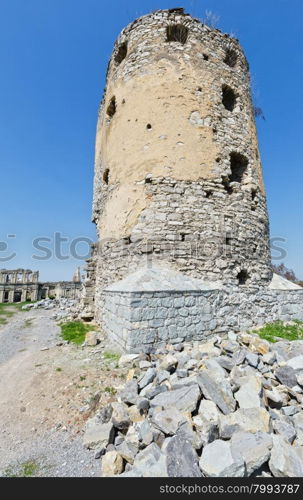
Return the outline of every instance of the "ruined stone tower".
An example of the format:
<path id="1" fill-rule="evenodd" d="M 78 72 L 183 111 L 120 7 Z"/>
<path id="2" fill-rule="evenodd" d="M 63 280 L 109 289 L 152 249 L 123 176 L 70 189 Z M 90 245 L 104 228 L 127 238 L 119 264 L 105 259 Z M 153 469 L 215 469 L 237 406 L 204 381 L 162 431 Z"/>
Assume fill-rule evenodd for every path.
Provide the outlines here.
<path id="1" fill-rule="evenodd" d="M 106 89 L 99 113 L 96 142 L 93 219 L 97 227 L 99 247 L 94 259 L 95 266 L 97 318 L 104 288 L 134 271 L 147 260 L 161 264 L 195 278 L 216 281 L 229 285 L 267 285 L 272 278 L 268 239 L 268 220 L 247 61 L 237 40 L 203 24 L 180 9 L 153 12 L 134 21 L 122 31 L 116 42 L 108 68 Z"/>

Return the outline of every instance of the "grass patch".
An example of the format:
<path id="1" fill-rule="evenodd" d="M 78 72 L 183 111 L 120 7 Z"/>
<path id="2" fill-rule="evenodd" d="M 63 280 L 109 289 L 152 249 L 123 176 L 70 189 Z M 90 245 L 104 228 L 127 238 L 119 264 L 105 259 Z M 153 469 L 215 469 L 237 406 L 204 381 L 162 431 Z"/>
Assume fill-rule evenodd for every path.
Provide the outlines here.
<path id="1" fill-rule="evenodd" d="M 289 341 L 303 340 L 303 322 L 296 320 L 289 324 L 285 324 L 281 321 L 277 321 L 272 323 L 267 324 L 259 330 L 252 330 L 251 334 L 252 333 L 257 334 L 261 338 L 270 342 L 274 343 L 278 341 L 277 337 L 282 338 Z"/>
<path id="2" fill-rule="evenodd" d="M 24 324 L 25 329 L 26 328 L 30 328 L 32 325 L 32 321 L 30 320 L 26 320 Z"/>
<path id="3" fill-rule="evenodd" d="M 6 469 L 4 473 L 4 477 L 16 478 L 19 477 L 31 477 L 35 475 L 38 471 L 40 467 L 38 463 L 36 461 L 32 460 L 28 460 L 16 466 L 15 467 L 11 466 Z"/>
<path id="4" fill-rule="evenodd" d="M 18 311 L 27 312 L 26 310 L 22 310 L 22 306 L 26 304 L 33 303 L 29 301 L 26 302 L 14 303 L 0 303 L 0 325 L 5 325 L 8 323 L 8 319 L 15 315 Z"/>
<path id="5" fill-rule="evenodd" d="M 112 361 L 118 361 L 120 357 L 120 355 L 116 353 L 108 351 L 106 352 L 104 352 L 103 356 L 104 360 L 111 362 Z"/>
<path id="6" fill-rule="evenodd" d="M 72 322 L 62 323 L 59 325 L 61 329 L 61 335 L 64 340 L 74 343 L 78 345 L 83 343 L 87 332 L 97 329 L 93 325 L 87 324 L 80 321 L 74 321 Z"/>
<path id="7" fill-rule="evenodd" d="M 61 367 L 57 367 L 56 370 L 58 372 L 62 372 L 62 368 Z"/>
<path id="8" fill-rule="evenodd" d="M 106 387 L 105 387 L 104 391 L 112 395 L 115 395 L 117 392 L 115 388 L 113 387 L 108 386 Z"/>

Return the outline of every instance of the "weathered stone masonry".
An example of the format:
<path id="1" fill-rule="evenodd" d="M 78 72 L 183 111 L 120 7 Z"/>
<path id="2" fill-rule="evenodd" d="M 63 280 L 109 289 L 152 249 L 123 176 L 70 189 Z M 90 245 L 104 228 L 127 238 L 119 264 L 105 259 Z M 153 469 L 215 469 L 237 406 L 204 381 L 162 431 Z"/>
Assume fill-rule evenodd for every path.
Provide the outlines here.
<path id="1" fill-rule="evenodd" d="M 106 89 L 99 111 L 96 140 L 93 216 L 97 228 L 98 240 L 89 263 L 89 276 L 84 295 L 85 317 L 92 316 L 114 336 L 114 325 L 121 327 L 125 318 L 121 316 L 112 317 L 109 305 L 115 302 L 114 293 L 107 288 L 149 262 L 200 280 L 219 281 L 226 291 L 244 294 L 243 286 L 251 298 L 249 288 L 266 290 L 272 279 L 269 245 L 269 226 L 254 114 L 251 98 L 248 64 L 238 41 L 184 13 L 182 9 L 171 9 L 146 15 L 127 26 L 118 38 L 108 67 Z M 200 316 L 197 328 L 208 334 L 211 330 Z M 217 301 L 213 304 L 211 314 L 215 322 Z M 144 341 L 137 334 L 138 345 Z"/>
<path id="2" fill-rule="evenodd" d="M 186 341 L 202 341 L 210 335 L 244 331 L 253 327 L 274 321 L 278 318 L 285 321 L 291 321 L 295 319 L 303 320 L 303 290 L 278 290 L 272 291 L 249 289 L 244 291 L 234 289 L 229 291 L 225 290 L 174 292 L 107 292 L 105 306 L 105 326 L 111 337 L 122 350 L 134 352 L 148 352 L 152 347 L 164 345 L 168 343 L 180 343 Z"/>

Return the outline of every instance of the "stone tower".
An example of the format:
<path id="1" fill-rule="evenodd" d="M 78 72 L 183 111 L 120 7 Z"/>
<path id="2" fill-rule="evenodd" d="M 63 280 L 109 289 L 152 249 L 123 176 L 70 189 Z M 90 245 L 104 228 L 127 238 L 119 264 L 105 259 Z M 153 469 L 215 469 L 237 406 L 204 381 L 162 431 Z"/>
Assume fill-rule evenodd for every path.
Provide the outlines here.
<path id="1" fill-rule="evenodd" d="M 99 111 L 96 139 L 93 220 L 96 224 L 99 242 L 93 258 L 94 267 L 96 318 L 101 318 L 103 289 L 107 286 L 131 273 L 147 261 L 167 266 L 192 278 L 223 282 L 222 286 L 267 286 L 272 277 L 270 259 L 268 218 L 250 86 L 249 70 L 245 56 L 237 40 L 203 24 L 178 8 L 158 11 L 139 18 L 125 28 L 118 37 L 108 67 L 106 89 Z"/>

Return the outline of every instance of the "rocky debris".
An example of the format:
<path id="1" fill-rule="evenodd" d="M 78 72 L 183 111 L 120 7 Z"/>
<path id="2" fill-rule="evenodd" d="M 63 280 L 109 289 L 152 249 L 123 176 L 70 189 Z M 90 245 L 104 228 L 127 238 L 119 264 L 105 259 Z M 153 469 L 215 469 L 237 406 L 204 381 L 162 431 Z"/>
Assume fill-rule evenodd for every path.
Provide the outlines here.
<path id="1" fill-rule="evenodd" d="M 179 430 L 175 436 L 164 441 L 162 448 L 164 451 L 166 458 L 166 462 L 167 472 L 169 477 L 201 477 L 202 473 L 199 467 L 197 452 L 193 448 L 191 441 Z"/>
<path id="2" fill-rule="evenodd" d="M 113 450 L 114 451 L 109 451 L 103 456 L 102 461 L 102 466 L 101 473 L 102 477 L 111 477 L 122 473 L 123 469 L 123 459 L 122 457 L 117 451 Z"/>
<path id="3" fill-rule="evenodd" d="M 269 462 L 269 466 L 272 473 L 275 477 L 303 477 L 303 468 L 302 453 L 300 454 L 297 449 L 284 440 L 282 436 L 274 435 L 273 438 L 273 447 L 271 451 L 271 456 Z"/>
<path id="4" fill-rule="evenodd" d="M 232 390 L 229 382 L 220 375 L 219 377 L 217 373 L 210 370 L 204 370 L 200 372 L 198 378 L 198 382 L 203 394 L 205 398 L 213 401 L 224 414 L 227 414 L 235 410 L 236 402 L 233 396 Z"/>
<path id="5" fill-rule="evenodd" d="M 129 367 L 126 383 L 110 405 L 100 410 L 87 423 L 84 436 L 85 447 L 93 448 L 103 464 L 101 474 L 105 476 L 142 477 L 217 477 L 268 476 L 285 477 L 303 476 L 303 415 L 301 379 L 301 343 L 293 350 L 290 342 L 282 341 L 272 344 L 246 333 L 221 339 L 217 337 L 202 344 L 197 342 L 185 343 L 176 347 L 168 345 L 148 354 L 126 354 L 119 359 L 119 366 Z"/>
<path id="6" fill-rule="evenodd" d="M 114 435 L 114 428 L 112 422 L 104 423 L 99 420 L 98 416 L 96 416 L 86 422 L 87 423 L 83 440 L 84 446 L 90 449 L 99 448 L 101 449 L 104 448 L 113 441 Z"/>
<path id="7" fill-rule="evenodd" d="M 183 387 L 182 388 L 169 391 L 165 391 L 159 394 L 152 399 L 151 400 L 151 407 L 155 407 L 159 406 L 165 408 L 169 407 L 173 407 L 182 412 L 192 412 L 196 409 L 198 401 L 200 398 L 200 390 L 197 384 Z"/>
<path id="8" fill-rule="evenodd" d="M 245 476 L 251 476 L 252 473 L 260 468 L 265 463 L 270 459 L 270 451 L 273 445 L 272 438 L 269 434 L 260 432 L 255 433 L 243 432 L 240 431 L 233 434 L 231 441 L 231 446 L 232 450 L 241 456 L 245 463 Z"/>
<path id="9" fill-rule="evenodd" d="M 94 331 L 90 331 L 86 333 L 85 340 L 85 345 L 90 346 L 96 346 L 98 342 L 98 338 L 96 332 Z"/>
<path id="10" fill-rule="evenodd" d="M 245 464 L 241 455 L 231 447 L 231 443 L 221 440 L 216 440 L 211 443 L 206 445 L 203 449 L 201 458 L 199 463 L 201 470 L 206 477 L 243 477 L 245 470 Z"/>
<path id="11" fill-rule="evenodd" d="M 219 427 L 220 437 L 224 439 L 230 439 L 235 431 L 242 431 L 254 433 L 261 431 L 262 432 L 269 432 L 269 427 L 270 415 L 265 409 L 261 408 L 246 408 L 244 409 L 239 409 L 233 413 L 231 413 L 228 415 L 220 415 L 219 422 Z"/>

